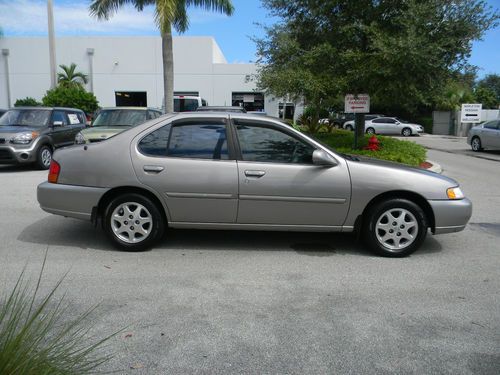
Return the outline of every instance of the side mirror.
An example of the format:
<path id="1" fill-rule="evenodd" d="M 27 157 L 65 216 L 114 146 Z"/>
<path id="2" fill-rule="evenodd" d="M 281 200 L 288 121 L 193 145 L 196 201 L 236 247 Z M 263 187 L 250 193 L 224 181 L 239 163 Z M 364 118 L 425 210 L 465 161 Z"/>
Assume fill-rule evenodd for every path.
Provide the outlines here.
<path id="1" fill-rule="evenodd" d="M 338 165 L 337 161 L 327 153 L 323 150 L 316 149 L 313 153 L 312 156 L 313 164 L 317 165 L 322 166 L 332 167 Z"/>
<path id="2" fill-rule="evenodd" d="M 53 123 L 53 127 L 61 127 L 63 126 L 63 122 L 61 121 L 54 121 Z"/>
<path id="3" fill-rule="evenodd" d="M 398 121 L 395 122 L 396 125 L 400 125 L 401 123 Z"/>

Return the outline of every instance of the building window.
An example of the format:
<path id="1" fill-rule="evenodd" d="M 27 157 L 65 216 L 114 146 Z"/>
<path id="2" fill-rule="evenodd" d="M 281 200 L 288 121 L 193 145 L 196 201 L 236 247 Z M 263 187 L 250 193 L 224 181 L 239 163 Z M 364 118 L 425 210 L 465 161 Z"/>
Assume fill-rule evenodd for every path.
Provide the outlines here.
<path id="1" fill-rule="evenodd" d="M 232 92 L 232 106 L 242 106 L 247 111 L 253 111 L 264 112 L 264 94 L 256 92 Z"/>

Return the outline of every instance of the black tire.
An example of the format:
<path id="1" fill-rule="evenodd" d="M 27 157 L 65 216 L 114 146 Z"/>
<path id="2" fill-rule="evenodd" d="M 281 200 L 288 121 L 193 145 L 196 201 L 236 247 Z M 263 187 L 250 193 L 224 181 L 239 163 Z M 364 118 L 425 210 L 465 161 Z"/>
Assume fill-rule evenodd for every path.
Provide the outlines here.
<path id="1" fill-rule="evenodd" d="M 483 150 L 481 141 L 479 137 L 478 136 L 474 136 L 471 140 L 471 148 L 474 152 L 478 152 Z"/>
<path id="2" fill-rule="evenodd" d="M 375 133 L 375 129 L 372 127 L 370 127 L 366 129 L 366 134 L 374 135 Z"/>
<path id="3" fill-rule="evenodd" d="M 346 130 L 353 131 L 354 129 L 352 125 L 346 125 L 345 128 Z"/>
<path id="4" fill-rule="evenodd" d="M 376 254 L 387 257 L 404 257 L 416 251 L 421 245 L 427 235 L 428 227 L 428 222 L 425 214 L 421 207 L 409 200 L 400 198 L 383 201 L 372 207 L 363 221 L 362 235 L 363 239 L 369 248 Z M 400 216 L 389 220 L 387 224 L 388 231 L 376 226 L 380 222 L 381 227 L 385 225 L 384 219 L 389 217 L 387 213 L 399 212 L 408 212 L 412 215 L 404 214 L 404 218 Z M 388 239 L 384 244 L 379 238 L 384 237 L 385 233 L 396 240 Z M 390 248 L 397 246 L 396 241 L 402 241 L 401 248 Z M 414 239 L 410 241 L 404 237 L 412 235 Z M 410 226 L 413 221 L 417 227 Z M 410 219 L 408 225 L 406 219 Z M 405 229 L 403 223 L 407 224 Z M 394 231 L 389 234 L 390 230 Z M 397 226 L 393 224 L 397 222 Z"/>
<path id="5" fill-rule="evenodd" d="M 37 156 L 35 164 L 38 169 L 45 170 L 49 169 L 52 156 L 52 149 L 47 145 L 43 145 L 38 149 L 37 154 Z"/>
<path id="6" fill-rule="evenodd" d="M 401 133 L 403 136 L 407 137 L 412 135 L 412 131 L 411 129 L 406 127 L 407 128 L 403 128 Z"/>
<path id="7" fill-rule="evenodd" d="M 121 195 L 113 199 L 105 209 L 103 226 L 106 233 L 113 245 L 122 250 L 129 251 L 144 251 L 150 248 L 163 236 L 165 228 L 165 224 L 163 216 L 160 211 L 150 199 L 142 195 L 134 193 L 130 193 Z M 134 233 L 134 241 L 137 240 L 137 242 L 128 242 L 123 234 L 125 231 L 120 234 L 115 234 L 114 226 L 120 225 L 119 229 L 126 224 L 131 225 L 129 229 L 133 230 L 135 225 L 139 228 L 137 219 L 145 220 L 145 218 L 134 217 L 135 222 L 128 223 L 127 221 L 120 222 L 120 220 L 112 220 L 112 216 L 115 210 L 119 209 L 119 207 L 128 203 L 130 207 L 134 205 L 142 212 L 134 211 L 131 213 L 140 215 L 146 212 L 150 215 L 151 221 L 150 225 L 144 224 L 139 224 L 141 228 L 147 230 L 148 233 L 144 239 L 136 238 L 136 233 Z M 130 239 L 130 234 L 127 229 L 127 235 Z M 126 220 L 125 213 L 122 219 Z M 140 209 L 141 205 L 145 210 Z"/>

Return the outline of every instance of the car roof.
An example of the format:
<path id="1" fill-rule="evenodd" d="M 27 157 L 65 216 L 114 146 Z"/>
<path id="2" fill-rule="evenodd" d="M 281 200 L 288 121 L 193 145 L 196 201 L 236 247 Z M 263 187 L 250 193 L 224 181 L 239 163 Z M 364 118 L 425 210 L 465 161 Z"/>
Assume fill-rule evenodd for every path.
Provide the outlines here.
<path id="1" fill-rule="evenodd" d="M 46 111 L 53 110 L 61 110 L 82 111 L 82 110 L 77 108 L 63 107 L 49 107 L 31 106 L 18 106 L 20 107 L 15 107 L 8 109 L 11 110 L 25 109 L 34 110 L 48 110 Z"/>
<path id="2" fill-rule="evenodd" d="M 204 106 L 196 108 L 196 111 L 209 111 L 214 110 L 221 111 L 225 110 L 232 111 L 239 111 L 241 112 L 245 111 L 243 107 L 235 106 Z"/>
<path id="3" fill-rule="evenodd" d="M 160 111 L 161 113 L 161 109 L 149 107 L 123 106 L 119 106 L 121 107 L 104 107 L 100 109 L 99 110 L 99 111 L 108 110 L 151 110 Z"/>

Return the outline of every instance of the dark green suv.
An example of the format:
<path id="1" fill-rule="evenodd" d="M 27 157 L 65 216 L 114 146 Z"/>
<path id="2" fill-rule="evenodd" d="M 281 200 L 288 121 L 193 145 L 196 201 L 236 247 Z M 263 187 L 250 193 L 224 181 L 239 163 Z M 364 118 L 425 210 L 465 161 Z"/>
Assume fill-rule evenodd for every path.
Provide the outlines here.
<path id="1" fill-rule="evenodd" d="M 23 164 L 34 163 L 39 169 L 49 169 L 52 153 L 56 148 L 73 144 L 75 135 L 86 127 L 86 118 L 84 112 L 78 109 L 70 108 L 24 107 L 18 107 L 9 110 L 0 117 L 0 164 Z"/>

